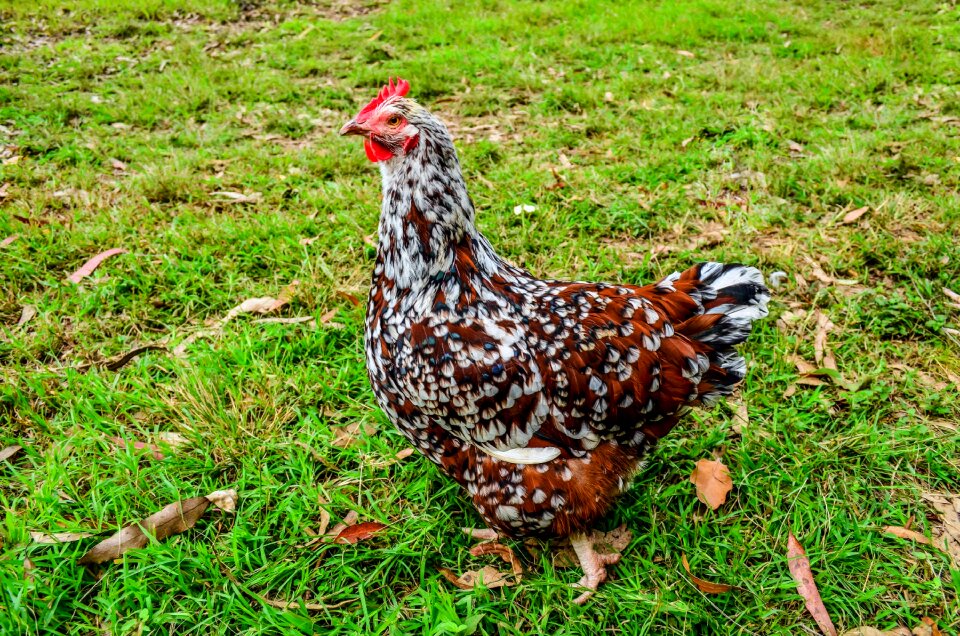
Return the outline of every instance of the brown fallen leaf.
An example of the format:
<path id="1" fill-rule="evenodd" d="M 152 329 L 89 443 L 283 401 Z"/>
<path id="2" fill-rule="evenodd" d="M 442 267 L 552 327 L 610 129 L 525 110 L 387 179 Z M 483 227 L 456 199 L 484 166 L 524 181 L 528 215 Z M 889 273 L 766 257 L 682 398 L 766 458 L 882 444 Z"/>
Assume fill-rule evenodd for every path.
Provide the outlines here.
<path id="1" fill-rule="evenodd" d="M 213 492 L 205 496 L 211 503 L 225 512 L 231 513 L 236 510 L 237 493 L 235 489 L 227 489 Z"/>
<path id="2" fill-rule="evenodd" d="M 682 553 L 682 564 L 694 585 L 701 591 L 708 594 L 717 594 L 727 592 L 734 588 L 732 585 L 717 583 L 701 579 L 692 574 L 686 555 Z"/>
<path id="3" fill-rule="evenodd" d="M 319 510 L 320 519 L 318 528 L 316 532 L 317 536 L 323 536 L 327 532 L 331 518 L 330 514 L 324 506 L 327 502 L 322 499 L 322 497 L 318 496 Z"/>
<path id="4" fill-rule="evenodd" d="M 0 243 L 0 247 L 5 247 L 11 244 L 21 236 L 19 234 L 15 233 L 3 239 Z"/>
<path id="5" fill-rule="evenodd" d="M 370 435 L 375 429 L 372 423 L 358 420 L 345 425 L 334 428 L 334 438 L 331 442 L 332 445 L 341 448 L 347 448 L 356 444 L 364 436 Z"/>
<path id="6" fill-rule="evenodd" d="M 0 462 L 10 459 L 22 450 L 22 446 L 18 445 L 12 445 L 4 448 L 0 451 Z"/>
<path id="7" fill-rule="evenodd" d="M 295 293 L 295 289 L 299 282 L 295 279 L 291 284 L 284 288 L 277 298 L 269 297 L 260 297 L 247 299 L 230 310 L 225 316 L 214 323 L 212 327 L 197 331 L 183 339 L 171 353 L 176 357 L 184 357 L 187 348 L 197 340 L 201 338 L 217 335 L 221 332 L 224 326 L 239 315 L 249 313 L 270 313 L 282 307 L 290 301 Z"/>
<path id="8" fill-rule="evenodd" d="M 823 284 L 828 286 L 836 284 L 836 279 L 826 273 L 818 263 L 809 257 L 804 257 L 810 267 L 814 278 L 815 278 Z"/>
<path id="9" fill-rule="evenodd" d="M 294 279 L 292 282 L 283 288 L 271 307 L 269 311 L 276 311 L 291 302 L 297 293 L 297 289 L 300 284 L 299 279 Z"/>
<path id="10" fill-rule="evenodd" d="M 827 333 L 835 327 L 826 314 L 816 310 L 815 315 L 817 322 L 817 329 L 814 341 L 814 353 L 817 364 L 822 368 L 831 369 L 839 372 L 835 359 L 827 346 Z"/>
<path id="11" fill-rule="evenodd" d="M 676 50 L 676 53 L 681 56 L 689 58 L 696 58 L 695 54 L 689 51 L 685 50 Z"/>
<path id="12" fill-rule="evenodd" d="M 258 596 L 262 601 L 268 605 L 281 609 L 305 609 L 309 611 L 317 611 L 326 610 L 339 607 L 344 605 L 344 603 L 339 603 L 332 605 L 328 605 L 323 603 L 309 602 L 302 603 L 294 601 L 284 601 L 276 599 L 271 599 L 264 596 Z M 354 602 L 352 600 L 347 602 Z"/>
<path id="13" fill-rule="evenodd" d="M 488 589 L 494 589 L 502 587 L 514 585 L 514 582 L 508 580 L 506 574 L 489 565 L 478 571 L 471 570 L 458 577 L 457 575 L 450 570 L 445 568 L 440 568 L 440 573 L 451 583 L 457 587 L 464 590 L 472 590 L 477 584 L 481 584 Z"/>
<path id="14" fill-rule="evenodd" d="M 690 481 L 695 485 L 697 498 L 714 510 L 724 503 L 733 486 L 733 482 L 728 469 L 722 462 L 714 460 L 700 459 L 690 477 Z"/>
<path id="15" fill-rule="evenodd" d="M 354 544 L 358 542 L 369 538 L 386 528 L 386 524 L 375 522 L 365 522 L 360 524 L 349 526 L 340 531 L 334 539 L 333 543 L 344 544 Z"/>
<path id="16" fill-rule="evenodd" d="M 93 533 L 85 532 L 60 532 L 54 533 L 30 532 L 31 537 L 35 543 L 42 544 L 53 544 L 66 543 L 75 541 L 93 536 Z"/>
<path id="17" fill-rule="evenodd" d="M 898 526 L 886 526 L 882 528 L 882 532 L 886 534 L 890 534 L 901 538 L 911 540 L 923 544 L 931 544 L 930 539 L 924 535 L 920 533 L 910 529 Z"/>
<path id="18" fill-rule="evenodd" d="M 173 448 L 184 445 L 189 444 L 190 440 L 182 434 L 171 431 L 162 431 L 156 434 L 157 440 Z"/>
<path id="19" fill-rule="evenodd" d="M 495 541 L 491 542 L 483 542 L 471 548 L 470 554 L 474 556 L 480 556 L 488 554 L 495 554 L 511 566 L 511 570 L 517 581 L 521 580 L 523 571 L 518 558 L 510 547 Z"/>
<path id="20" fill-rule="evenodd" d="M 960 568 L 960 496 L 926 492 L 921 495 L 923 499 L 932 505 L 941 516 L 941 524 L 934 529 L 934 534 L 932 545 L 942 550 L 951 556 L 955 567 Z"/>
<path id="21" fill-rule="evenodd" d="M 406 448 L 396 453 L 395 458 L 398 460 L 402 460 L 407 458 L 411 456 L 416 450 L 412 448 Z"/>
<path id="22" fill-rule="evenodd" d="M 355 510 L 350 510 L 344 518 L 342 522 L 337 524 L 323 536 L 328 539 L 333 539 L 338 536 L 347 527 L 355 525 L 359 517 L 359 513 Z"/>
<path id="23" fill-rule="evenodd" d="M 339 310 L 338 308 L 333 308 L 322 315 L 319 320 L 320 324 L 325 325 L 330 324 L 333 318 L 335 317 Z"/>
<path id="24" fill-rule="evenodd" d="M 217 191 L 212 193 L 212 195 L 222 197 L 216 201 L 223 203 L 251 203 L 259 201 L 263 195 L 259 192 L 253 192 L 248 194 L 232 191 Z"/>
<path id="25" fill-rule="evenodd" d="M 125 173 L 128 169 L 128 165 L 124 162 L 114 158 L 110 158 L 110 163 L 113 170 L 114 174 L 121 174 Z"/>
<path id="26" fill-rule="evenodd" d="M 891 631 L 882 631 L 872 627 L 862 626 L 844 632 L 841 636 L 913 636 L 913 633 L 905 627 L 899 627 Z"/>
<path id="27" fill-rule="evenodd" d="M 854 222 L 861 217 L 870 210 L 869 206 L 864 206 L 848 212 L 845 214 L 841 221 L 841 224 L 849 224 Z"/>
<path id="28" fill-rule="evenodd" d="M 124 527 L 120 531 L 96 545 L 78 560 L 79 564 L 88 565 L 97 564 L 118 558 L 129 550 L 144 547 L 149 543 L 150 536 L 159 541 L 192 528 L 213 501 L 205 495 L 175 502 L 139 522 Z M 218 491 L 210 495 L 219 501 L 218 505 L 227 505 L 225 499 L 229 498 L 228 493 L 232 492 L 234 499 L 236 495 L 234 491 Z"/>
<path id="29" fill-rule="evenodd" d="M 34 318 L 38 313 L 36 305 L 24 305 L 22 308 L 20 318 L 19 318 L 16 326 L 21 327 Z"/>
<path id="30" fill-rule="evenodd" d="M 354 294 L 350 292 L 342 290 L 337 290 L 336 295 L 348 301 L 354 306 L 358 306 L 361 304 L 361 300 Z"/>
<path id="31" fill-rule="evenodd" d="M 92 274 L 101 263 L 109 257 L 125 253 L 128 251 L 122 248 L 113 248 L 100 253 L 86 261 L 81 267 L 68 277 L 68 281 L 79 284 L 82 279 Z"/>
<path id="32" fill-rule="evenodd" d="M 318 235 L 314 237 L 304 237 L 299 240 L 299 244 L 307 246 L 311 244 L 320 238 Z"/>
<path id="33" fill-rule="evenodd" d="M 315 329 L 316 327 L 316 320 L 311 316 L 302 316 L 298 317 L 275 317 L 256 319 L 252 321 L 255 324 L 295 324 L 312 323 L 311 327 Z"/>
<path id="34" fill-rule="evenodd" d="M 787 556 L 789 569 L 797 585 L 798 592 L 805 602 L 805 606 L 815 620 L 823 634 L 827 636 L 837 636 L 837 632 L 823 603 L 814 580 L 809 560 L 806 556 L 804 549 L 791 532 L 788 536 Z"/>
<path id="35" fill-rule="evenodd" d="M 142 450 L 147 449 L 151 451 L 151 454 L 154 459 L 160 460 L 164 459 L 164 455 L 160 450 L 158 446 L 135 440 L 126 440 L 116 436 L 107 438 L 116 445 L 122 448 L 132 447 L 136 450 Z"/>
<path id="36" fill-rule="evenodd" d="M 942 632 L 940 631 L 936 622 L 931 617 L 926 616 L 921 619 L 922 625 L 930 628 L 931 636 L 942 636 Z"/>

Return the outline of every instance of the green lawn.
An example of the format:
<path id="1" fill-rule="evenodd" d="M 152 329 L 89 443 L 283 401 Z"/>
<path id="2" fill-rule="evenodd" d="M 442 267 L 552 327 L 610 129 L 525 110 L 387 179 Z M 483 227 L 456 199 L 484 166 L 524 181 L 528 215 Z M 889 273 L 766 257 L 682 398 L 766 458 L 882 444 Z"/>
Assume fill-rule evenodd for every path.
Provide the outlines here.
<path id="1" fill-rule="evenodd" d="M 960 568 L 938 549 L 883 534 L 882 526 L 906 526 L 935 537 L 941 520 L 921 492 L 960 494 L 960 309 L 942 288 L 960 289 L 960 9 L 951 2 L 493 2 L 332 2 L 271 4 L 254 0 L 0 1 L 0 240 L 0 295 L 0 445 L 25 447 L 0 465 L 0 634 L 816 634 L 786 565 L 788 530 L 805 545 L 826 607 L 839 628 L 914 626 L 930 615 L 945 634 L 960 634 Z M 458 527 L 481 522 L 456 486 L 419 455 L 393 462 L 405 443 L 375 405 L 361 354 L 363 307 L 373 256 L 381 180 L 356 139 L 335 135 L 391 74 L 411 80 L 411 94 L 446 120 L 454 134 L 483 229 L 505 256 L 543 276 L 644 282 L 704 259 L 739 261 L 788 274 L 745 351 L 751 368 L 743 393 L 750 423 L 735 419 L 736 404 L 697 414 L 660 445 L 604 527 L 625 523 L 635 535 L 611 581 L 583 608 L 571 604 L 576 573 L 518 546 L 526 572 L 520 585 L 495 591 L 454 589 L 438 572 L 496 565 L 495 557 L 472 557 Z M 239 491 L 237 513 L 207 512 L 194 528 L 97 568 L 76 564 L 98 537 L 56 545 L 34 543 L 29 532 L 112 532 L 175 501 L 227 488 Z M 308 544 L 324 507 L 336 523 L 352 510 L 389 528 L 358 545 Z M 697 501 L 689 476 L 697 460 L 715 456 L 729 465 L 736 488 L 716 513 Z M 278 295 L 295 278 L 301 283 L 278 317 L 316 317 L 316 324 L 261 323 L 243 313 L 217 328 L 215 323 L 246 298 Z M 798 358 L 816 366 L 817 310 L 835 323 L 826 340 L 841 375 L 798 387 Z M 173 432 L 188 440 L 156 458 L 110 438 L 155 442 Z M 66 279 L 89 258 L 109 248 L 126 248 L 77 285 Z M 723 596 L 699 593 L 680 564 L 685 553 L 696 576 L 738 587 Z M 161 345 L 114 371 L 106 364 L 143 345 Z M 333 443 L 339 427 L 360 425 L 354 446 Z M 321 609 L 272 607 L 264 599 L 308 602 Z M 24 305 L 36 307 L 36 316 L 18 327 Z M 866 206 L 865 214 L 845 224 L 844 215 Z"/>

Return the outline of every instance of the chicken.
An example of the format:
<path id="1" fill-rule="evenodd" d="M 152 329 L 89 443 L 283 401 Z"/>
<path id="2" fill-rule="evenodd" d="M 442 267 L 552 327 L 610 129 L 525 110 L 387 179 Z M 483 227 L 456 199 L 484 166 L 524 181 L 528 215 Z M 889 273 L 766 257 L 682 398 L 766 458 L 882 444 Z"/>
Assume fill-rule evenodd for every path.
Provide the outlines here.
<path id="1" fill-rule="evenodd" d="M 713 405 L 745 377 L 745 360 L 732 348 L 747 339 L 753 321 L 766 315 L 769 294 L 759 270 L 735 264 L 702 263 L 648 286 L 543 280 L 501 258 L 475 226 L 475 213 L 450 135 L 440 120 L 406 96 L 410 83 L 392 79 L 339 133 L 363 136 L 367 157 L 380 167 L 383 191 L 376 259 L 368 301 L 365 328 L 366 366 L 378 403 L 405 438 L 463 487 L 489 528 L 475 533 L 478 537 L 568 537 L 583 567 L 581 604 L 606 577 L 606 566 L 619 560 L 620 554 L 597 554 L 589 534 L 625 487 L 654 443 L 672 429 L 688 406 Z"/>

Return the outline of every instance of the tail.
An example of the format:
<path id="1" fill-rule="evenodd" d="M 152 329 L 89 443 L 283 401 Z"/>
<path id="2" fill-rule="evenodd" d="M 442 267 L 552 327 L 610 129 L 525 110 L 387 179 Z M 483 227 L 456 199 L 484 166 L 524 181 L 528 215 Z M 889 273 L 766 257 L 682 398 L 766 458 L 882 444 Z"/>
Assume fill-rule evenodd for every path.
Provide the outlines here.
<path id="1" fill-rule="evenodd" d="M 681 274 L 674 274 L 660 283 L 674 286 L 684 291 L 702 306 L 702 312 L 675 326 L 677 332 L 686 336 L 697 351 L 707 357 L 710 366 L 703 373 L 697 386 L 698 402 L 708 406 L 731 394 L 735 386 L 746 376 L 746 362 L 734 347 L 744 342 L 750 334 L 753 321 L 767 316 L 770 294 L 758 269 L 737 264 L 700 263 Z"/>

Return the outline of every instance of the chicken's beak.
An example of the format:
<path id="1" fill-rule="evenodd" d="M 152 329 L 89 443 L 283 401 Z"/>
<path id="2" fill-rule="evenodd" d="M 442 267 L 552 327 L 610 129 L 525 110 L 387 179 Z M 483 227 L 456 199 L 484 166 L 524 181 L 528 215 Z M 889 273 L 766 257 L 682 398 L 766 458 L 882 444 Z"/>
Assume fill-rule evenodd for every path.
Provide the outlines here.
<path id="1" fill-rule="evenodd" d="M 347 123 L 340 129 L 339 133 L 341 136 L 348 135 L 365 135 L 370 131 L 357 122 L 355 118 Z"/>

